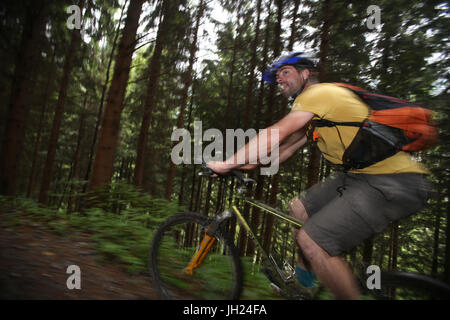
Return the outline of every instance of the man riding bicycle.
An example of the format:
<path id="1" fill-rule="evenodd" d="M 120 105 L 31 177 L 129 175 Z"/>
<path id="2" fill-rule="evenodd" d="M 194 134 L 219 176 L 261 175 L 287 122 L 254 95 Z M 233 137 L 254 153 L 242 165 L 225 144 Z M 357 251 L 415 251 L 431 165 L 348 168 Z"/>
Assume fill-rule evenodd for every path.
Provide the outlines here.
<path id="1" fill-rule="evenodd" d="M 420 210 L 427 200 L 428 186 L 425 176 L 429 172 L 422 165 L 413 161 L 409 153 L 400 151 L 391 156 L 362 169 L 353 169 L 333 175 L 291 200 L 289 207 L 291 215 L 304 222 L 303 227 L 296 233 L 295 238 L 301 249 L 302 255 L 308 262 L 299 259 L 296 270 L 299 282 L 305 286 L 312 286 L 316 274 L 323 284 L 339 299 L 359 299 L 358 286 L 350 268 L 339 255 L 352 249 L 374 234 L 382 231 L 394 221 L 408 216 Z M 210 162 L 206 165 L 217 173 L 225 173 L 233 169 L 252 169 L 259 166 L 251 164 L 259 161 L 258 146 L 262 142 L 268 144 L 268 150 L 279 147 L 279 163 L 284 162 L 307 142 L 306 134 L 312 120 L 323 119 L 335 122 L 361 122 L 366 119 L 370 111 L 369 107 L 353 92 L 336 84 L 318 82 L 317 69 L 313 60 L 297 51 L 277 59 L 263 74 L 263 79 L 270 84 L 280 86 L 283 96 L 295 98 L 291 112 L 279 121 L 260 133 L 246 145 L 224 162 Z M 317 146 L 327 160 L 335 164 L 342 164 L 342 157 L 358 131 L 358 127 L 347 126 L 317 127 Z M 271 137 L 277 131 L 279 144 L 272 143 Z M 245 164 L 237 162 L 245 156 Z"/>

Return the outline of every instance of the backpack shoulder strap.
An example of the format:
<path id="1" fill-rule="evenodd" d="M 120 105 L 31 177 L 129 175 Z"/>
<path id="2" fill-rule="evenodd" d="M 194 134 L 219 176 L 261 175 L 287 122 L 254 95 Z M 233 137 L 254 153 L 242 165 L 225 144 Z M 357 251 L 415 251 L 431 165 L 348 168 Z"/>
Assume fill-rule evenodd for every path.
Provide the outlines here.
<path id="1" fill-rule="evenodd" d="M 402 107 L 422 107 L 418 104 L 402 99 L 380 94 L 370 92 L 365 89 L 348 84 L 344 83 L 339 83 L 335 82 L 334 84 L 348 89 L 355 93 L 362 101 L 368 105 L 371 109 L 376 110 L 394 109 Z"/>
<path id="2" fill-rule="evenodd" d="M 336 122 L 324 119 L 320 119 L 318 120 L 314 120 L 312 121 L 312 125 L 316 127 L 326 127 L 345 126 L 349 126 L 360 127 L 364 126 L 365 122 L 366 121 L 358 122 Z M 349 84 L 343 83 L 338 83 L 336 82 L 332 84 L 335 84 L 344 87 L 358 94 L 359 93 L 365 93 L 368 91 L 366 90 Z"/>
<path id="3" fill-rule="evenodd" d="M 361 127 L 363 126 L 365 122 L 336 122 L 324 119 L 320 119 L 318 120 L 312 120 L 312 122 L 313 126 L 318 127 L 326 127 L 345 126 L 350 126 Z"/>

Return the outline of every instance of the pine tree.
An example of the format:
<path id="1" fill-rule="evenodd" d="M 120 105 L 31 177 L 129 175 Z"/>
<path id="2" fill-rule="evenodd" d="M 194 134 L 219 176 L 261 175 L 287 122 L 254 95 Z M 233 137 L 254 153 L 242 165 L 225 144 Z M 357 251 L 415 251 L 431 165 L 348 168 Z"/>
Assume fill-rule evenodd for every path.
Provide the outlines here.
<path id="1" fill-rule="evenodd" d="M 94 163 L 93 170 L 88 189 L 92 191 L 109 183 L 111 179 L 113 172 L 114 159 L 117 147 L 119 136 L 121 115 L 123 108 L 123 104 L 134 48 L 136 43 L 135 39 L 143 4 L 143 0 L 131 0 L 129 5 L 124 27 L 118 49 L 114 71 L 114 73 L 109 91 L 98 144 Z"/>

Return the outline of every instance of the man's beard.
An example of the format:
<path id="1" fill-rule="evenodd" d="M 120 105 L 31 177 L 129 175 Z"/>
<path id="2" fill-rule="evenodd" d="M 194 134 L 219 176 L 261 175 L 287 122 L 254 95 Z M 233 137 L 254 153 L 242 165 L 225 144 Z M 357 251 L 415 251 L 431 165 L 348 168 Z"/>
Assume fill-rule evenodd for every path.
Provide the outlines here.
<path id="1" fill-rule="evenodd" d="M 294 92 L 291 92 L 295 90 L 290 89 L 290 88 L 289 86 L 288 90 L 284 90 L 282 86 L 279 86 L 279 90 L 282 96 L 286 98 L 290 98 L 295 95 L 298 91 L 298 90 Z"/>

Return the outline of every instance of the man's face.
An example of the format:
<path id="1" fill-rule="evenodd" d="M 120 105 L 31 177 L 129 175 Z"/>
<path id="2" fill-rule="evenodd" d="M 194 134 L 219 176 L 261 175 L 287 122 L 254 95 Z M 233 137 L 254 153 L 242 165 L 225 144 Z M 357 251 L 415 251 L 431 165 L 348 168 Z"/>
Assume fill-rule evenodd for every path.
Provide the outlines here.
<path id="1" fill-rule="evenodd" d="M 276 78 L 277 83 L 281 86 L 282 94 L 286 97 L 290 97 L 294 95 L 302 88 L 304 82 L 304 78 L 302 75 L 295 67 L 289 65 L 281 67 L 277 72 Z"/>

